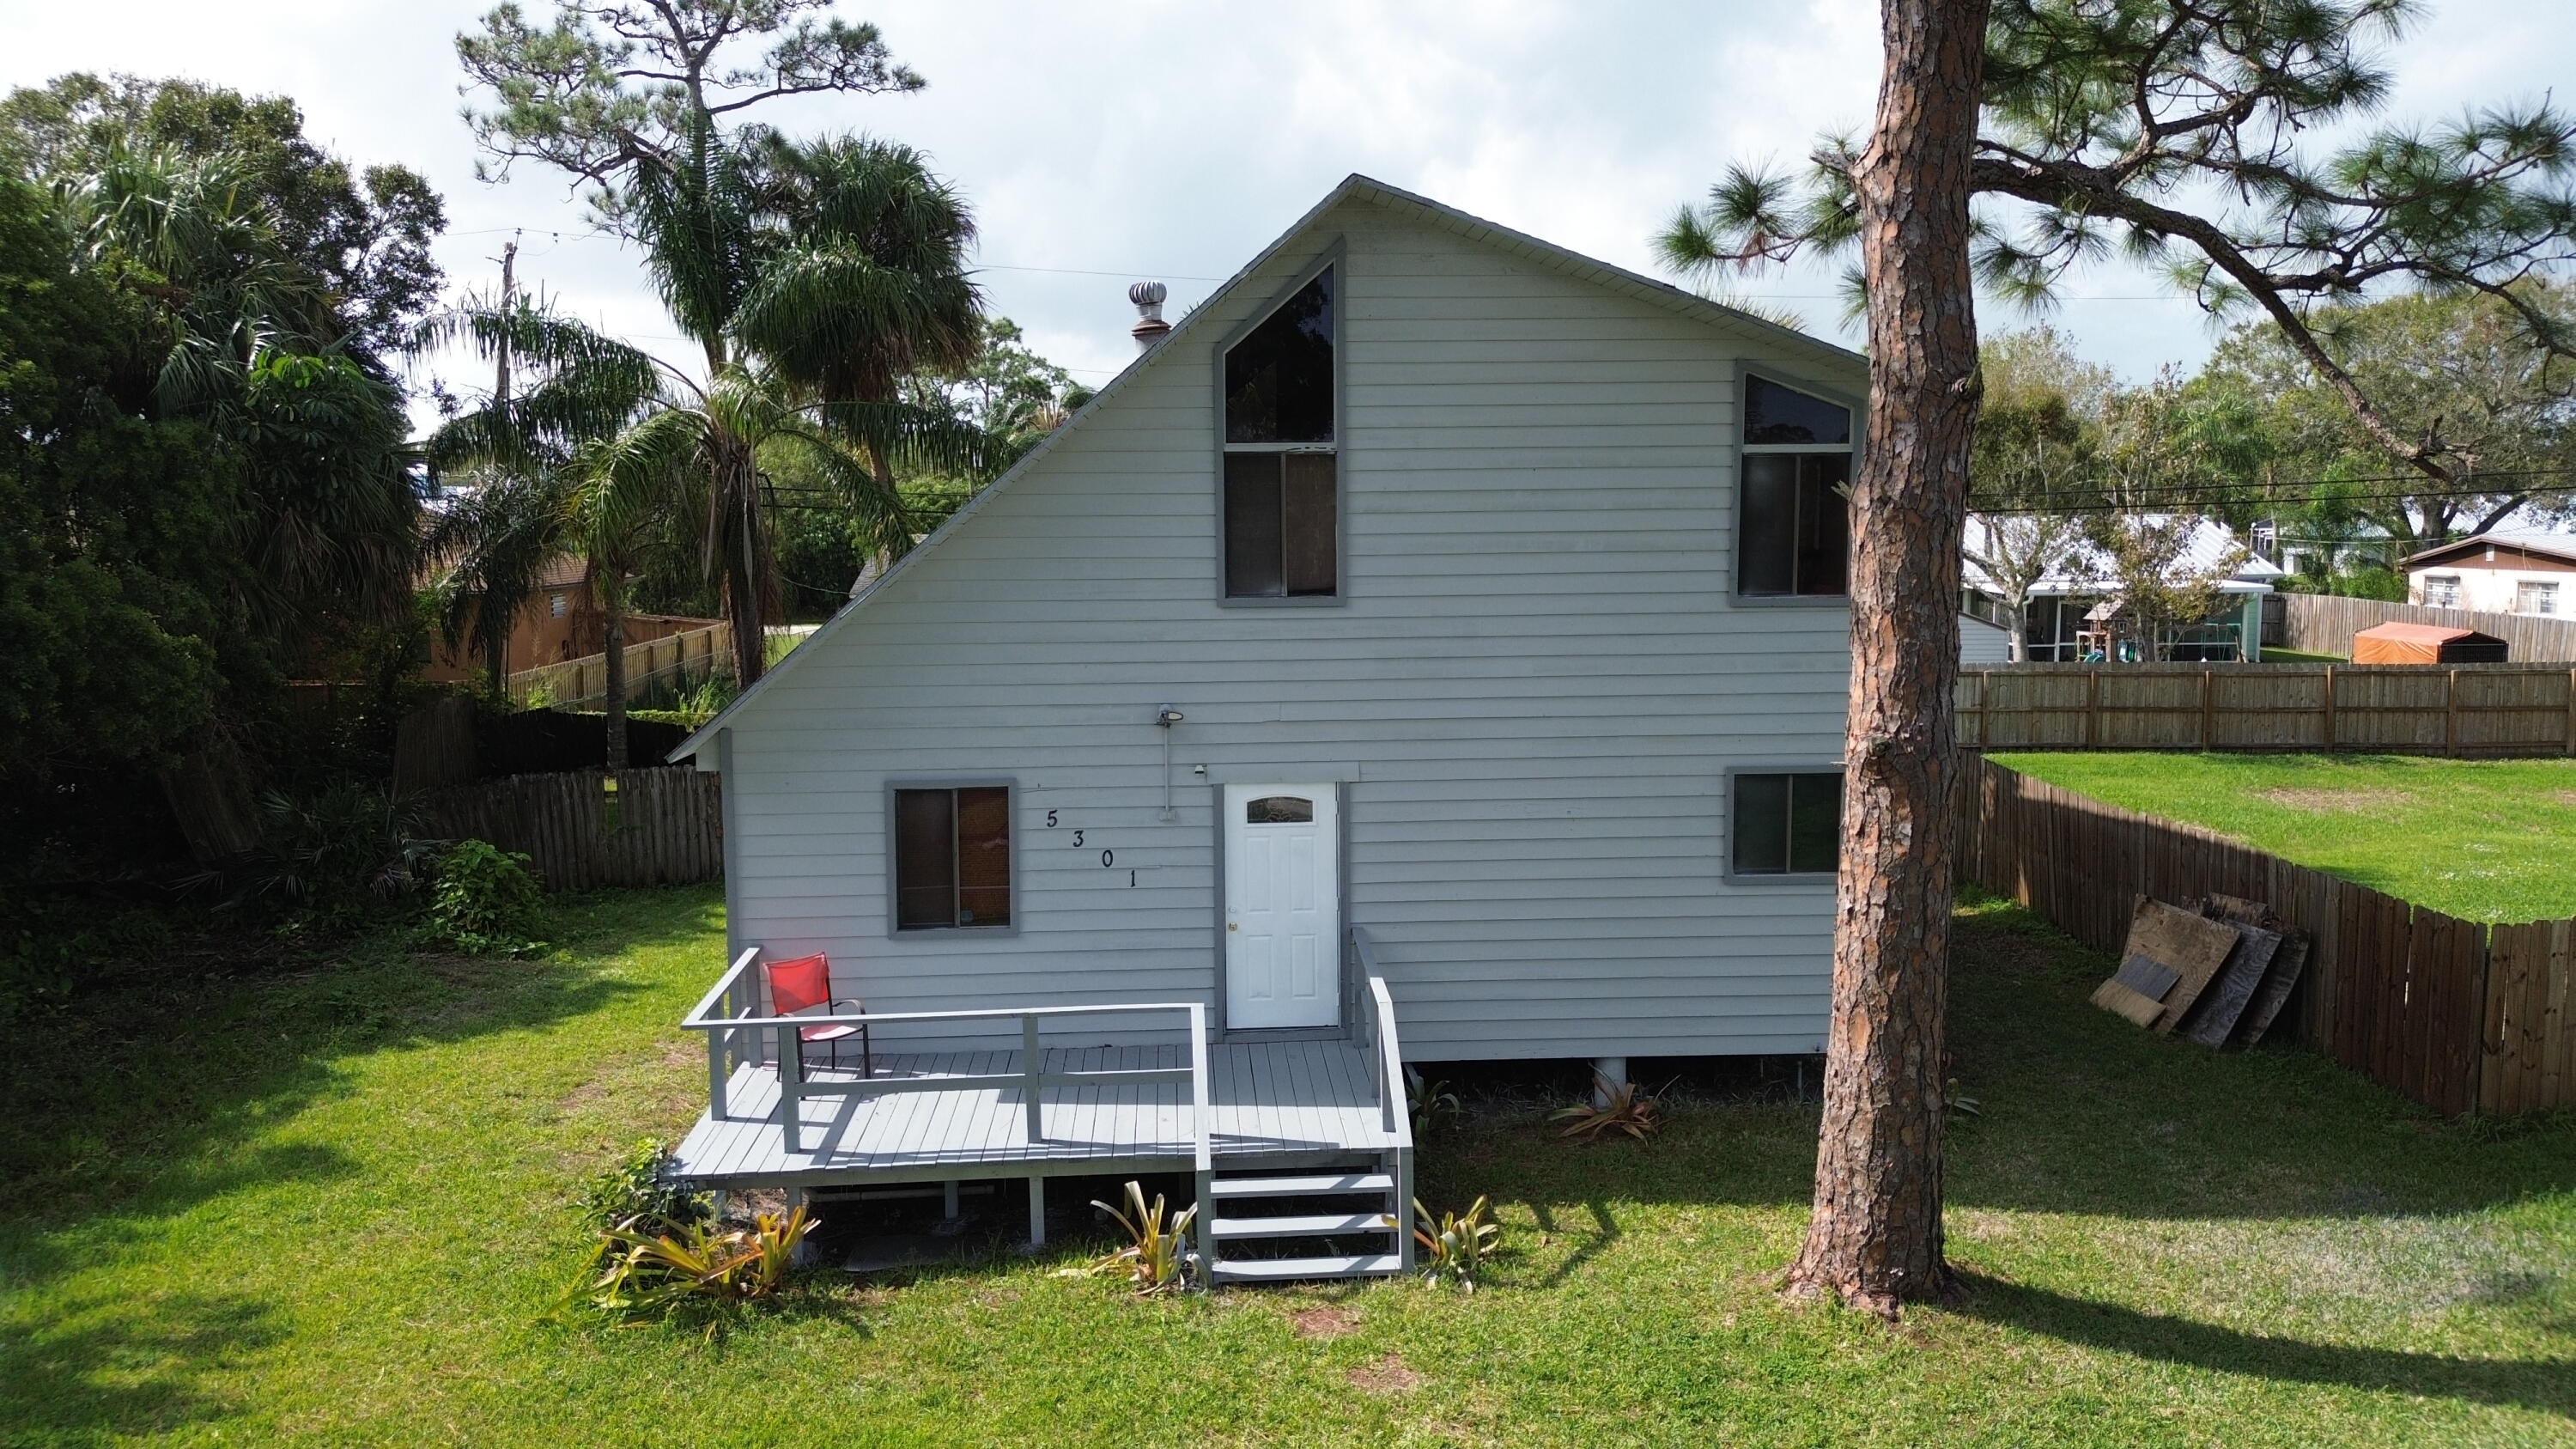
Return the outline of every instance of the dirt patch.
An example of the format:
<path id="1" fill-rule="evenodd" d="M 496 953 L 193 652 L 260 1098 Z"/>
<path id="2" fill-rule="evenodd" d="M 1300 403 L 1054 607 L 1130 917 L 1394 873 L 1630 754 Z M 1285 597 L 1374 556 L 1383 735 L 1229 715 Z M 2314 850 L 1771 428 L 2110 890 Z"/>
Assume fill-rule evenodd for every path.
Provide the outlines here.
<path id="1" fill-rule="evenodd" d="M 1370 1364 L 1350 1370 L 1348 1377 L 1351 1383 L 1364 1390 L 1379 1393 L 1408 1393 L 1421 1385 L 1422 1377 L 1405 1365 L 1397 1355 L 1389 1354 Z"/>
<path id="2" fill-rule="evenodd" d="M 1331 1339 L 1350 1333 L 1358 1327 L 1358 1316 L 1352 1310 L 1337 1306 L 1318 1306 L 1290 1314 L 1289 1321 L 1296 1336 L 1302 1339 Z"/>
<path id="3" fill-rule="evenodd" d="M 1979 968 L 2011 975 L 2038 975 L 2047 973 L 2056 966 L 2057 954 L 2046 942 L 2009 931 L 1985 928 L 1965 921 L 1954 926 L 1952 951 L 1953 961 L 1970 960 Z"/>
<path id="4" fill-rule="evenodd" d="M 2576 790 L 2554 792 L 2552 799 L 2560 805 L 2576 809 Z"/>
<path id="5" fill-rule="evenodd" d="M 2413 802 L 2414 797 L 2406 791 L 2383 789 L 2344 790 L 2283 787 L 2272 787 L 2253 792 L 2258 798 L 2283 807 L 2317 814 L 2381 814 Z"/>

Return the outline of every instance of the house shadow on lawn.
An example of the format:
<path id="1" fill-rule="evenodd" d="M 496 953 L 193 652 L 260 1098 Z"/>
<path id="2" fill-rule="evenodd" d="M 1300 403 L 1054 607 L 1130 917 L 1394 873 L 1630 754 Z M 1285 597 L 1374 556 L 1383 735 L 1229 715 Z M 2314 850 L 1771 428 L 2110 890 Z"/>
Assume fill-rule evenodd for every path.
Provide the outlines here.
<path id="1" fill-rule="evenodd" d="M 2480 1360 L 2368 1347 L 2331 1345 L 2245 1333 L 2197 1321 L 2148 1313 L 2123 1305 L 2078 1298 L 1968 1273 L 1968 1295 L 1955 1311 L 1966 1317 L 2087 1348 L 2219 1373 L 2238 1374 L 2291 1383 L 2331 1386 L 2529 1409 L 2576 1419 L 2576 1364 L 2565 1361 Z"/>

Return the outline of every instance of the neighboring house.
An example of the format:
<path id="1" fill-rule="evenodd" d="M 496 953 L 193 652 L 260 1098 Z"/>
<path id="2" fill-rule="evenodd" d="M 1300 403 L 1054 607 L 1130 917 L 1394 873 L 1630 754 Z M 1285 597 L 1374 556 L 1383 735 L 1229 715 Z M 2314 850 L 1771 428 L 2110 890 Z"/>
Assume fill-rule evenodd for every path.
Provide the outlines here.
<path id="1" fill-rule="evenodd" d="M 2411 604 L 2479 611 L 2561 617 L 2576 613 L 2576 537 L 2562 534 L 2489 534 L 2471 536 L 2413 554 L 2404 563 Z"/>
<path id="2" fill-rule="evenodd" d="M 2216 585 L 2221 602 L 2210 618 L 2162 642 L 2160 653 L 2167 661 L 2259 661 L 2262 606 L 2287 571 L 2241 544 L 2226 528 L 2205 519 L 2197 522 L 2174 564 L 2177 574 L 2194 577 L 2224 572 Z M 2030 589 L 2025 609 L 2025 644 L 2030 662 L 2079 662 L 2089 658 L 2127 658 L 2141 651 L 2141 642 L 2127 636 L 2114 590 L 2111 564 L 2094 544 L 2075 544 L 2073 565 L 2043 578 Z M 1972 561 L 1963 564 L 1963 579 L 1977 613 L 2001 618 L 2003 589 Z M 1986 522 L 1973 516 L 1968 522 L 1972 549 L 1984 551 L 1979 539 Z"/>
<path id="3" fill-rule="evenodd" d="M 1625 1058 L 1817 1052 L 1825 1039 L 1848 647 L 1845 505 L 1868 369 L 1851 351 L 1355 176 L 1160 339 L 1160 288 L 1137 288 L 1145 355 L 674 755 L 724 773 L 727 925 L 739 961 L 701 1015 L 727 1095 L 682 1146 L 680 1172 L 706 1185 L 885 1183 L 1187 1161 L 1187 1089 L 1150 1087 L 1060 1133 L 1048 1082 L 1090 1101 L 1086 1060 L 1213 1081 L 1214 1193 L 1230 1201 L 1348 1169 L 1378 1212 L 1404 1209 L 1403 1083 L 1386 1061 L 1572 1057 L 1623 1077 Z M 831 994 L 914 1019 L 871 1024 L 877 1078 L 778 1071 L 777 1050 L 714 1023 L 755 1009 L 764 962 L 827 952 Z M 906 1117 L 886 1106 L 930 1089 L 989 1102 Z M 1393 1271 L 1399 1241 L 1347 1271 Z M 1305 1178 L 1226 1179 L 1259 1168 L 1308 1170 Z M 1193 1009 L 1205 1036 L 1170 1039 Z"/>
<path id="4" fill-rule="evenodd" d="M 604 616 L 594 600 L 584 559 L 566 553 L 549 562 L 517 616 L 505 648 L 506 674 L 599 654 L 604 650 Z M 430 660 L 422 673 L 429 682 L 483 681 L 487 663 L 470 632 L 462 642 L 451 646 L 443 636 L 433 633 Z M 630 647 L 691 630 L 722 624 L 721 620 L 629 612 L 624 621 L 624 641 Z"/>

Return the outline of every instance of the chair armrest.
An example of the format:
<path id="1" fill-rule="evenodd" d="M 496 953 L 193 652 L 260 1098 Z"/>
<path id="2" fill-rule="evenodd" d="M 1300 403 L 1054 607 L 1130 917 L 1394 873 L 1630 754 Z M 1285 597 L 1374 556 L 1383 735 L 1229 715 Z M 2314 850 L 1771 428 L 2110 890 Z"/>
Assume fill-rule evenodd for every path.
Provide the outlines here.
<path id="1" fill-rule="evenodd" d="M 857 999 L 836 999 L 829 1004 L 836 1008 L 846 1005 L 853 1008 L 860 1014 L 865 1014 L 864 1003 Z"/>

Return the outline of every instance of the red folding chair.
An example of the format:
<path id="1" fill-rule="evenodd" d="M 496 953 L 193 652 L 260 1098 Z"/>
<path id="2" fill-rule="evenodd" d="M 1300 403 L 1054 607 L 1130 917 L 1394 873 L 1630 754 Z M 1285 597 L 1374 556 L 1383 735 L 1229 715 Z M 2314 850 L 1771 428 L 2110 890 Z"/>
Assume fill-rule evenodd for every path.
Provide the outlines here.
<path id="1" fill-rule="evenodd" d="M 828 957 L 818 953 L 810 956 L 766 962 L 767 982 L 775 1015 L 792 1016 L 819 1006 L 832 1014 L 845 1005 L 855 1013 L 864 1013 L 863 1003 L 855 999 L 831 999 Z M 863 1077 L 873 1076 L 872 1046 L 866 1024 L 824 1023 L 799 1028 L 797 1035 L 800 1070 L 805 1066 L 804 1050 L 808 1044 L 828 1043 L 831 1063 L 836 1070 L 842 1041 L 855 1035 L 862 1044 Z"/>

